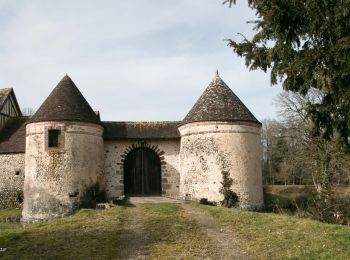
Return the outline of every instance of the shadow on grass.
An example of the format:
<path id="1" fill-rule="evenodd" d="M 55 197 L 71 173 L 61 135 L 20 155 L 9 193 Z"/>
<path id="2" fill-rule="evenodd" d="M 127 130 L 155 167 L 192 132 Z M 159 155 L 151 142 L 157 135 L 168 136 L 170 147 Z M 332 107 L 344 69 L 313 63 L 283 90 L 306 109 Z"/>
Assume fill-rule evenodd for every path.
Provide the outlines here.
<path id="1" fill-rule="evenodd" d="M 113 200 L 113 204 L 115 205 L 127 207 L 136 207 L 136 204 L 135 206 L 132 202 L 131 204 L 130 197 L 125 197 L 122 199 Z"/>

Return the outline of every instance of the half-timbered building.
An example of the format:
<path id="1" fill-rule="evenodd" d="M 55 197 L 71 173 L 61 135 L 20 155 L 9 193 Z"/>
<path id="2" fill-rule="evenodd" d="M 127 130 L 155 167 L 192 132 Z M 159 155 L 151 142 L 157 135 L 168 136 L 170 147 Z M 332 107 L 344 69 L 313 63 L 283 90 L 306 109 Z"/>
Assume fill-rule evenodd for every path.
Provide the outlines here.
<path id="1" fill-rule="evenodd" d="M 17 102 L 17 101 L 16 97 L 12 88 L 2 88 L 4 89 L 0 89 L 0 130 L 4 126 L 7 120 L 12 117 L 18 117 L 22 115 L 21 111 Z"/>

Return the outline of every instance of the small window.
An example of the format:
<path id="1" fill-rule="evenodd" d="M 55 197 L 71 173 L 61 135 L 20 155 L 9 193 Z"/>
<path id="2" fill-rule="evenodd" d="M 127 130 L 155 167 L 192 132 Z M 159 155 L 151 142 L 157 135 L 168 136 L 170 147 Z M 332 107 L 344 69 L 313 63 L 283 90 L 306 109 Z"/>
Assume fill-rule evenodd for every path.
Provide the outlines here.
<path id="1" fill-rule="evenodd" d="M 52 130 L 52 129 L 48 131 L 48 147 L 59 147 L 59 141 L 61 133 L 61 130 L 56 130 L 58 129 Z"/>
<path id="2" fill-rule="evenodd" d="M 16 170 L 15 173 L 15 175 L 20 175 L 20 170 Z"/>

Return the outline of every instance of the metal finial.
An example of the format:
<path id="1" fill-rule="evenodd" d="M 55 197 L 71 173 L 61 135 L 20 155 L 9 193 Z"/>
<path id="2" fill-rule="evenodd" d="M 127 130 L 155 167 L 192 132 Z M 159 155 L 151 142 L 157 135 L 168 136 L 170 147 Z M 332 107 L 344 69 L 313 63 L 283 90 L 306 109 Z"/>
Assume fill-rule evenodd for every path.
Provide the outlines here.
<path id="1" fill-rule="evenodd" d="M 219 73 L 218 70 L 216 70 L 215 75 L 215 77 L 219 77 Z"/>

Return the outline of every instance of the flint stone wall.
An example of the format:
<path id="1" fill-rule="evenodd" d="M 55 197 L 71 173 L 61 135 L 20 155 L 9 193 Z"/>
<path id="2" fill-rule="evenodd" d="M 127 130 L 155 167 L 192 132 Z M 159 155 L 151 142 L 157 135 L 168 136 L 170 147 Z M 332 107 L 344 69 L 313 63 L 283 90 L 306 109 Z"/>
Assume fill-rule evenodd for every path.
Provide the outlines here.
<path id="1" fill-rule="evenodd" d="M 85 191 L 95 184 L 101 182 L 104 167 L 103 154 L 103 141 L 102 137 L 103 129 L 101 126 L 93 124 L 77 122 L 43 122 L 28 124 L 26 128 L 25 182 L 24 187 L 23 219 L 27 221 L 46 219 L 69 215 L 79 208 L 86 195 Z M 63 145 L 58 148 L 48 148 L 48 129 L 61 129 L 60 141 Z"/>
<path id="2" fill-rule="evenodd" d="M 219 193 L 221 187 L 222 175 L 222 171 L 227 171 L 233 180 L 232 190 L 239 196 L 239 207 L 246 209 L 257 209 L 263 207 L 263 199 L 262 180 L 261 163 L 262 153 L 260 137 L 260 126 L 256 124 L 250 124 L 246 123 L 238 124 L 219 122 L 202 122 L 198 123 L 192 123 L 184 125 L 179 128 L 181 135 L 180 160 L 180 169 L 181 173 L 180 186 L 180 196 L 184 198 L 195 199 L 207 198 L 208 200 L 217 202 L 223 200 L 223 195 Z"/>
<path id="3" fill-rule="evenodd" d="M 0 209 L 9 208 L 17 208 L 22 206 L 23 194 L 24 170 L 25 166 L 24 161 L 25 153 L 17 153 L 15 154 L 0 154 Z"/>

